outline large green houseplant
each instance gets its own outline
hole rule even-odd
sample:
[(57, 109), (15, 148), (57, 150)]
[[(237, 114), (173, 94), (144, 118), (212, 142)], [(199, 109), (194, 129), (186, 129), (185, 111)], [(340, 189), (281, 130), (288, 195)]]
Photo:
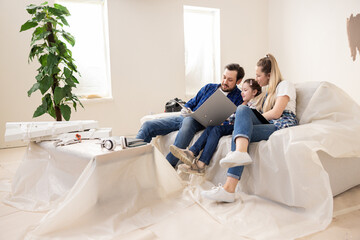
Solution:
[(39, 5), (30, 4), (26, 8), (27, 12), (33, 17), (21, 26), (20, 32), (35, 28), (30, 44), (31, 48), (28, 60), (31, 61), (36, 57), (40, 64), (40, 66), (37, 70), (36, 82), (28, 92), (29, 98), (33, 92), (39, 90), (43, 96), (41, 105), (34, 112), (33, 117), (37, 117), (47, 113), (60, 122), (63, 116), (66, 121), (70, 120), (71, 109), (67, 104), (72, 102), (73, 107), (76, 112), (77, 102), (83, 107), (77, 96), (72, 93), (72, 89), (79, 83), (74, 74), (79, 74), (76, 66), (72, 57), (72, 53), (63, 40), (64, 40), (74, 47), (75, 41), (74, 37), (63, 29), (64, 25), (69, 26), (65, 17), (70, 15), (68, 9), (62, 5), (56, 4), (52, 7), (46, 2)]

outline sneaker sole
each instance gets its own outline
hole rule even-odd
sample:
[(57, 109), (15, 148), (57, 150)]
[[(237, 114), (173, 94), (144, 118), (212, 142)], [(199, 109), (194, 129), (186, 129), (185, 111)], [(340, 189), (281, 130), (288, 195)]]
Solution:
[(220, 200), (216, 198), (211, 197), (206, 195), (201, 194), (202, 197), (216, 202), (223, 203), (231, 203), (235, 202), (235, 198), (230, 200)]
[(201, 176), (205, 175), (205, 172), (200, 172), (194, 171), (190, 169), (184, 168), (177, 168), (180, 170), (184, 173), (188, 174), (192, 174), (196, 175)]
[(197, 175), (200, 176), (204, 176), (205, 174), (205, 172), (199, 172), (191, 170), (187, 170), (186, 173), (191, 174)]
[(186, 165), (191, 166), (192, 162), (193, 161), (190, 161), (187, 157), (183, 156), (182, 152), (176, 147), (172, 145), (170, 147), (170, 152), (181, 161), (186, 164)]

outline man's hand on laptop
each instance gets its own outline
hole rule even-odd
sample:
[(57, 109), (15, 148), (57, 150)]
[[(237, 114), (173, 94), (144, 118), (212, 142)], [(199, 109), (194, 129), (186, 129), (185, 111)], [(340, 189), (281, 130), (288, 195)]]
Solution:
[(190, 116), (190, 115), (192, 112), (190, 108), (182, 108), (181, 110), (181, 114), (183, 117), (187, 117)]

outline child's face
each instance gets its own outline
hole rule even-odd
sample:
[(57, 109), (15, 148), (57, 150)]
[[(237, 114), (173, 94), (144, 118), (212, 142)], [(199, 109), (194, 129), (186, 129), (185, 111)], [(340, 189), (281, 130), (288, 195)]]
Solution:
[(241, 94), (244, 101), (248, 101), (255, 97), (255, 96), (257, 92), (257, 90), (253, 90), (250, 86), (249, 83), (246, 82), (242, 84), (242, 90)]

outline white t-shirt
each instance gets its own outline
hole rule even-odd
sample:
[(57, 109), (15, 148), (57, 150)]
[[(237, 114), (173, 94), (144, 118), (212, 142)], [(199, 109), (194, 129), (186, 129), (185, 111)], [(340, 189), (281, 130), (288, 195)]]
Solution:
[(292, 111), (295, 115), (296, 113), (296, 90), (294, 86), (291, 82), (284, 80), (277, 85), (276, 92), (277, 97), (282, 96), (288, 96), (290, 99), (285, 109), (286, 110)]
[(228, 92), (224, 92), (221, 88), (220, 86), (220, 91), (226, 96), (230, 93)]

